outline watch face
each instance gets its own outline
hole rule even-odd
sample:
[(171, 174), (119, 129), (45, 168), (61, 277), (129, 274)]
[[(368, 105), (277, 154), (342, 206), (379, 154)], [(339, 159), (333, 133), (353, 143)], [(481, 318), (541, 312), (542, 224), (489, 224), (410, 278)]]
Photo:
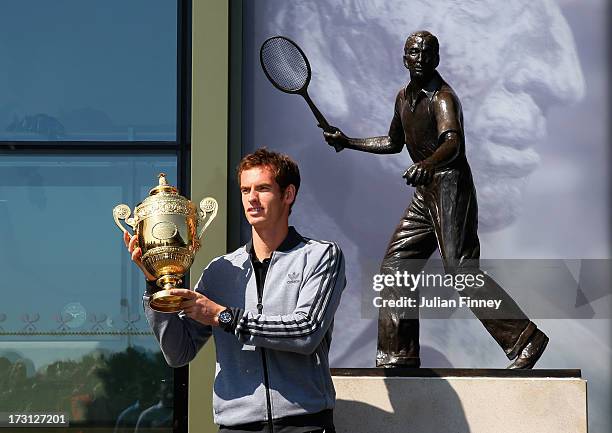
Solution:
[(231, 312), (227, 311), (224, 311), (219, 314), (219, 322), (224, 323), (222, 324), (227, 324), (231, 323), (232, 319), (232, 315)]
[(62, 311), (62, 317), (64, 317), (66, 321), (64, 323), (69, 327), (73, 329), (81, 327), (85, 323), (86, 319), (86, 311), (82, 304), (75, 302), (66, 304)]

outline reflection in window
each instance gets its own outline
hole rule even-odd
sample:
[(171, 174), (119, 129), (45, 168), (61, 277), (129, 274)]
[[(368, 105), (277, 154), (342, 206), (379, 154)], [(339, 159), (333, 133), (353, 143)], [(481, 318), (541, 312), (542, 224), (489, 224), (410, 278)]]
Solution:
[(174, 156), (63, 156), (7, 156), (0, 160), (0, 291), (0, 411), (60, 411), (68, 414), (72, 426), (123, 426), (132, 432), (138, 419), (142, 428), (171, 427), (173, 413), (173, 372), (166, 364), (144, 318), (141, 301), (144, 285), (141, 273), (131, 262), (112, 216), (115, 204), (126, 203), (133, 209), (156, 183), (158, 172), (166, 172), (170, 183), (176, 184), (176, 160)]
[(41, 140), (84, 141), (174, 141), (176, 137), (177, 62), (177, 0), (52, 0), (2, 0), (0, 19), (0, 95), (0, 141), (37, 141)]
[(141, 429), (167, 427), (170, 433), (173, 420), (173, 390), (172, 373), (159, 351), (145, 350), (139, 347), (128, 347), (122, 351), (115, 352), (95, 350), (77, 359), (63, 359), (62, 342), (56, 342), (55, 354), (59, 359), (32, 372), (36, 351), (22, 351), (0, 355), (0, 407), (3, 412), (23, 413), (62, 412), (66, 414), (71, 426), (97, 426), (118, 427), (117, 431), (133, 432), (137, 424)]

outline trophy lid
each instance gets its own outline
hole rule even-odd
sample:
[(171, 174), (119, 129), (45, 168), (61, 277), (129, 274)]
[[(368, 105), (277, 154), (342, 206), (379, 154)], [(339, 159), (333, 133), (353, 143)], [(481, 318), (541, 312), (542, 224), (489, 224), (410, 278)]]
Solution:
[(168, 184), (165, 173), (161, 173), (158, 175), (159, 179), (159, 184), (155, 187), (150, 190), (149, 195), (152, 196), (161, 193), (176, 195), (178, 195), (178, 189), (175, 187)]

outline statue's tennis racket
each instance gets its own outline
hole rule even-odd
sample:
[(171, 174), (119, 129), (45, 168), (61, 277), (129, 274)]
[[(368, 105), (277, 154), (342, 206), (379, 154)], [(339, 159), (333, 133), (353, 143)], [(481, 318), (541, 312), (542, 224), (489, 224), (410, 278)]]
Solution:
[[(318, 122), (318, 126), (326, 132), (334, 133), (335, 129), (331, 127), (323, 115), (318, 109), (307, 93), (307, 88), (311, 79), (311, 68), (307, 58), (303, 51), (296, 43), (285, 37), (281, 36), (275, 36), (266, 40), (262, 45), (260, 51), (260, 60), (264, 73), (273, 85), (278, 89), (286, 93), (301, 95), (306, 101)], [(334, 146), (337, 152), (343, 149), (341, 146)]]

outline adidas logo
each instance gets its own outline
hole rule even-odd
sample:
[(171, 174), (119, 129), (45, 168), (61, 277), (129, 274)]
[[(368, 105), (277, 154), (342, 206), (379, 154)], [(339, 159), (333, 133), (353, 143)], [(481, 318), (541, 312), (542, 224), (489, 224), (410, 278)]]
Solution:
[(300, 274), (296, 272), (291, 272), (293, 273), (289, 273), (288, 276), (289, 280), (286, 282), (289, 284), (293, 284), (298, 283), (302, 280), (300, 278)]

